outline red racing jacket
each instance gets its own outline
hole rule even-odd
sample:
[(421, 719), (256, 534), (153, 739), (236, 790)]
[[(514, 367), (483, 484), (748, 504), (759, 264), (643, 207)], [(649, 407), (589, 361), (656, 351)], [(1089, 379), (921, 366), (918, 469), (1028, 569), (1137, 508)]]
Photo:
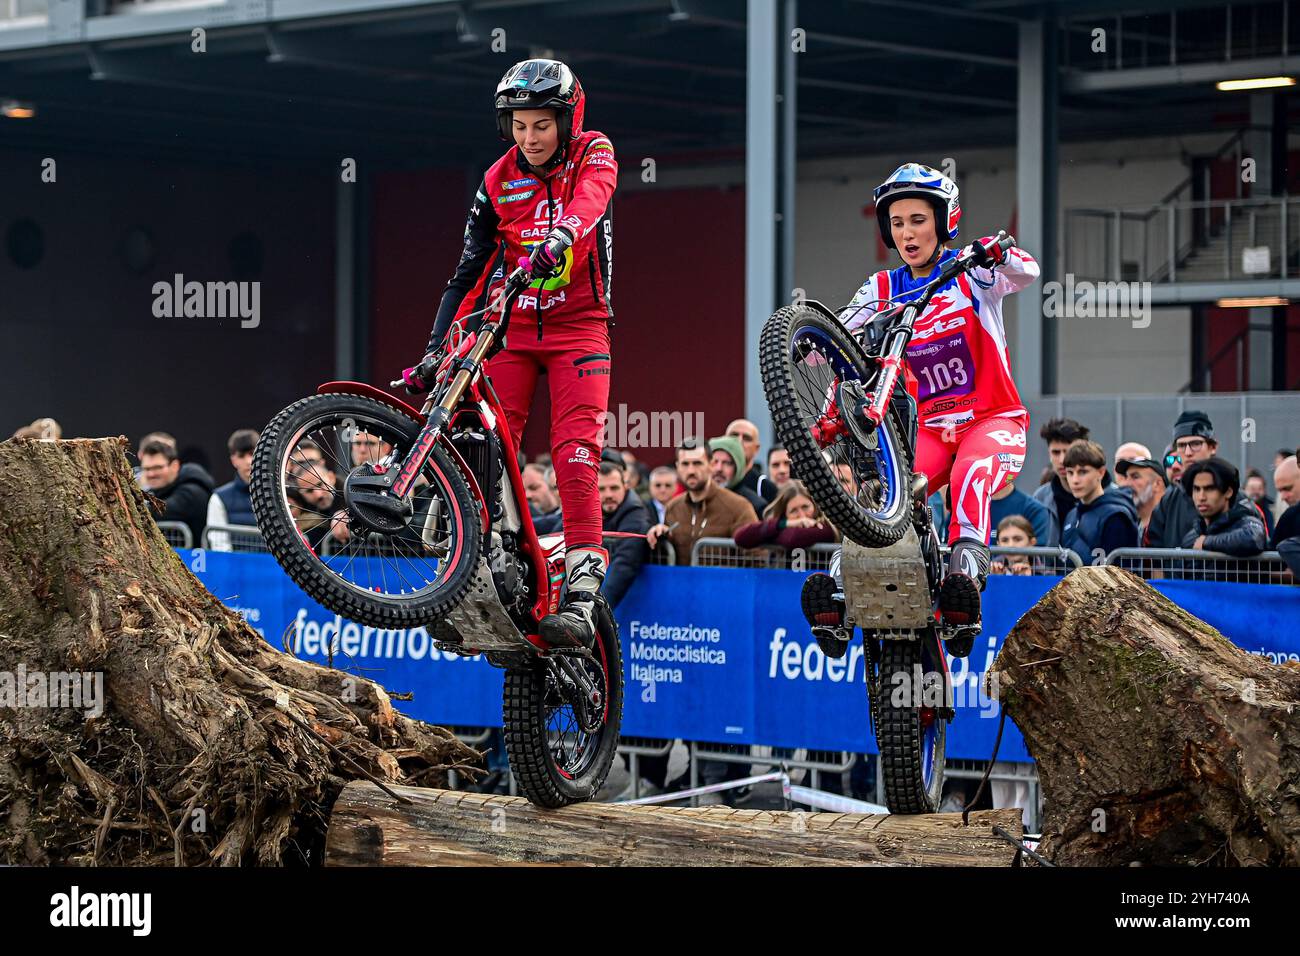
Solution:
[(462, 257), (440, 303), (428, 351), (437, 349), (453, 321), (485, 307), (506, 274), (557, 226), (566, 227), (574, 236), (574, 244), (566, 251), (563, 272), (553, 279), (534, 281), (512, 305), (511, 324), (536, 319), (538, 340), (543, 328), (612, 319), (610, 292), (612, 272), (612, 198), (616, 185), (618, 168), (612, 144), (603, 133), (581, 130), (583, 102), (574, 109), (573, 127), (565, 162), (544, 176), (527, 164), (516, 146), (488, 169), (475, 195), (466, 227)]

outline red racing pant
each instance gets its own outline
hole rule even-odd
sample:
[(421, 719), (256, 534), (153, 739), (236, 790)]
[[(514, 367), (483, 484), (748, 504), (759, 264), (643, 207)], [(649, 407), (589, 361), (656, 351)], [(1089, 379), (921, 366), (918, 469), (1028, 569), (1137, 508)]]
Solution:
[(928, 475), (930, 494), (948, 484), (951, 512), (948, 540), (949, 545), (964, 537), (987, 543), (990, 537), (990, 505), (992, 494), (1017, 475), (1023, 466), (1026, 447), (1025, 425), (1020, 419), (993, 417), (978, 420), (966, 426), (958, 433), (953, 430), (935, 431), (922, 426), (919, 430), (918, 443), (914, 470)]
[(550, 449), (562, 510), (566, 549), (602, 547), (603, 522), (597, 485), (610, 385), (610, 358), (608, 326), (604, 320), (592, 320), (568, 326), (545, 324), (543, 339), (537, 340), (536, 327), (516, 319), (507, 335), (507, 347), (489, 360), (487, 370), (506, 414), (508, 425), (517, 447), (521, 441), (539, 375), (545, 371), (549, 384), (551, 407)]

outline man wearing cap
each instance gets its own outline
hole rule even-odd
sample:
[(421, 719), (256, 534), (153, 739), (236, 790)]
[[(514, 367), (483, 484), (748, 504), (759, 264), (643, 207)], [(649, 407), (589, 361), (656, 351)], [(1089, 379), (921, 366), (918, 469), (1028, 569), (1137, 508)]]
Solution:
[(1127, 457), (1119, 459), (1115, 465), (1118, 484), (1129, 491), (1138, 513), (1139, 540), (1144, 540), (1152, 515), (1165, 496), (1166, 484), (1163, 467), (1149, 457)]
[(764, 475), (758, 463), (758, 457), (761, 445), (757, 425), (746, 419), (735, 419), (727, 427), (725, 436), (736, 438), (741, 443), (744, 459), (739, 469), (740, 477), (737, 483), (752, 492), (763, 500), (763, 507), (756, 508), (760, 517), (767, 504), (775, 500), (779, 490), (771, 479)]
[[(1144, 546), (1159, 548), (1180, 548), (1187, 533), (1199, 525), (1200, 515), (1180, 482), (1168, 487), (1161, 501), (1151, 514), (1143, 540)], [(1172, 452), (1178, 455), (1184, 469), (1196, 462), (1215, 457), (1218, 446), (1209, 417), (1202, 410), (1187, 410), (1179, 416), (1173, 430)]]
[(761, 519), (768, 503), (758, 494), (743, 485), (745, 457), (741, 439), (728, 435), (710, 439), (708, 445), (710, 456), (709, 461), (712, 479), (716, 484), (741, 496), (754, 508), (755, 520)]
[(1152, 457), (1151, 451), (1147, 446), (1137, 442), (1123, 442), (1115, 451), (1113, 468), (1117, 471), (1119, 462), (1125, 459), (1136, 459), (1143, 458), (1148, 459)]

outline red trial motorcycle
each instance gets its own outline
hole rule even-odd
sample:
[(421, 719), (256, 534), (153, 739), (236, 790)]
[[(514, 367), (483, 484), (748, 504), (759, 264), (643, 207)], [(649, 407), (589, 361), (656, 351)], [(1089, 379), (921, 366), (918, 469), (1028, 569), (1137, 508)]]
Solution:
[[(538, 636), (540, 619), (558, 609), (565, 572), (563, 535), (538, 537), (529, 511), (510, 430), (484, 364), (505, 335), (512, 301), (533, 281), (523, 259), (491, 306), (456, 324), (442, 353), (420, 368), (426, 381), (438, 378), (419, 412), (386, 392), (357, 382), (331, 382), (280, 412), (261, 433), (255, 452), (250, 485), (253, 510), (269, 549), (290, 577), (321, 605), (353, 621), (383, 629), (427, 627), (437, 649), (467, 656), (480, 655), (504, 670), (503, 725), (509, 763), (524, 794), (534, 803), (554, 808), (593, 797), (606, 778), (617, 747), (623, 707), (623, 668), (617, 624), (603, 599), (597, 600), (597, 635), (594, 648), (551, 647)], [(464, 322), (482, 320), (471, 341)]]

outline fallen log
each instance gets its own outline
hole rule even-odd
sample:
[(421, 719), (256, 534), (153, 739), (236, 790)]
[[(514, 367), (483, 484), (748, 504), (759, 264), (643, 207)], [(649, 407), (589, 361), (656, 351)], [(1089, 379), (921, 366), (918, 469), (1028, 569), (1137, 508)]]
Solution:
[(1300, 667), (1276, 664), (1240, 649), (1207, 624), (1184, 611), (1132, 573), (1111, 567), (1088, 567), (1069, 574), (1022, 617), (1008, 637), (988, 676), (1038, 764), (1045, 806), (1041, 852), (1054, 863), (1072, 865), (1300, 864)]
[(991, 831), (996, 824), (1017, 838), (1021, 837), (1019, 809), (973, 812), (966, 827), (959, 814), (904, 816), (649, 806), (586, 803), (555, 810), (539, 809), (522, 798), (428, 789), (394, 788), (410, 802), (399, 803), (370, 783), (350, 783), (336, 801), (327, 834), (326, 866), (532, 865), (647, 866), (854, 866), (1008, 866), (1016, 849)]
[(382, 687), (356, 675), (303, 662), (277, 651), (205, 588), (161, 537), (125, 459), (125, 441), (120, 439), (0, 442), (0, 862), (10, 864), (319, 864), (330, 805), (345, 783), (366, 773), (391, 782), (445, 784), (447, 768), (474, 772), (479, 757), (446, 730), (416, 722), (395, 711)]

